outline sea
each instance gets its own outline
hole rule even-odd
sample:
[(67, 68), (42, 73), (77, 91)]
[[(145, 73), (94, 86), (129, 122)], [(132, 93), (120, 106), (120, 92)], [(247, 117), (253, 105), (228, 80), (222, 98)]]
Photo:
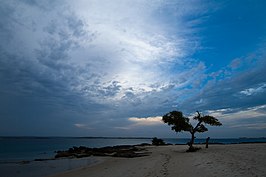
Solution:
[[(122, 145), (134, 145), (146, 143), (151, 144), (152, 142), (152, 138), (138, 138), (104, 137), (0, 137), (0, 163), (8, 163), (26, 161), (30, 161), (38, 159), (49, 159), (54, 157), (56, 151), (62, 150), (66, 150), (74, 146), (79, 147), (79, 146), (94, 147), (100, 147)], [(233, 138), (229, 139), (210, 139), (209, 143), (218, 144), (228, 144), (251, 143), (266, 143), (266, 138)], [(165, 143), (176, 144), (186, 144), (190, 140), (187, 138), (163, 138)], [(196, 139), (195, 142), (200, 144), (205, 142), (205, 139)]]

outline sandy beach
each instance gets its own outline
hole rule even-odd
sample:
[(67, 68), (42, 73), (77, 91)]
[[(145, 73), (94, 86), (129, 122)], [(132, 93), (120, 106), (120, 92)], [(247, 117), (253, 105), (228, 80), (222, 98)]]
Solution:
[(55, 175), (49, 177), (126, 177), (184, 177), (222, 177), (226, 176), (243, 177), (259, 177), (266, 176), (266, 143), (262, 144), (245, 144), (223, 145), (210, 145), (207, 150), (203, 145), (201, 150), (195, 153), (186, 153), (187, 146), (183, 145), (164, 146), (156, 147), (152, 146), (147, 148), (147, 151), (151, 153), (149, 156), (134, 158), (122, 158), (106, 157), (101, 163)]

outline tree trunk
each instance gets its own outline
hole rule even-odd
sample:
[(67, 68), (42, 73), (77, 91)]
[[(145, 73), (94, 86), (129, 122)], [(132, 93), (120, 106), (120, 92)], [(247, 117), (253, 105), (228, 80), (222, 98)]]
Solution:
[(195, 138), (195, 132), (192, 132), (191, 135), (192, 135), (189, 145), (189, 151), (194, 151), (194, 147), (193, 146)]

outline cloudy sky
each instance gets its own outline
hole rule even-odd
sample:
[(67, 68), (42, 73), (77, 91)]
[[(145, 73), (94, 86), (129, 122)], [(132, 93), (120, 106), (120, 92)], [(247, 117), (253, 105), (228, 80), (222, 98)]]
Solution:
[[(19, 135), (32, 136), (141, 136), (176, 137), (169, 127), (161, 122), (161, 116), (172, 110), (179, 110), (191, 117), (197, 110), (216, 117), (223, 123), (222, 127), (215, 127), (201, 136), (224, 137), (255, 137), (266, 136), (266, 2), (262, 0), (239, 0), (229, 1), (188, 0), (77, 0), (73, 1), (61, 0), (0, 0), (0, 135), (5, 136)], [(184, 133), (177, 136), (185, 137), (188, 135)]]

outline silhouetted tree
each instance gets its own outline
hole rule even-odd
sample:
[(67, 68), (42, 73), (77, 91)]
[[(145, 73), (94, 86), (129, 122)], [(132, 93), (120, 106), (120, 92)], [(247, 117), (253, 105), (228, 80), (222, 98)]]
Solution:
[(168, 124), (172, 129), (173, 130), (177, 132), (187, 131), (191, 133), (191, 139), (189, 143), (188, 142), (189, 148), (188, 152), (189, 151), (194, 151), (196, 150), (193, 146), (195, 138), (195, 133), (197, 132), (202, 133), (209, 130), (204, 126), (207, 124), (211, 125), (212, 126), (220, 126), (223, 124), (219, 122), (218, 119), (212, 116), (206, 115), (207, 116), (202, 116), (197, 110), (197, 114), (193, 119), (198, 121), (198, 122), (194, 128), (190, 122), (189, 123), (189, 118), (183, 116), (183, 113), (179, 111), (173, 111), (166, 114), (162, 117), (163, 122)]

